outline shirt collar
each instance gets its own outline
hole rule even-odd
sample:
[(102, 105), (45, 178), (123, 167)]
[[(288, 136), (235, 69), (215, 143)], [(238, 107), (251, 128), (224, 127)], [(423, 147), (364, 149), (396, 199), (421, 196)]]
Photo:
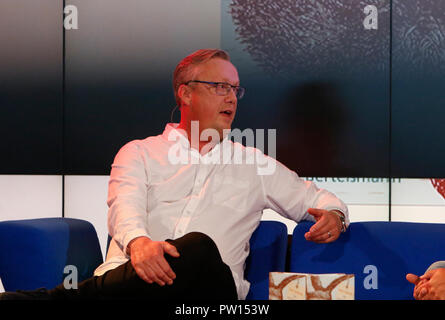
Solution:
[[(190, 143), (187, 137), (187, 133), (184, 130), (178, 129), (179, 123), (167, 123), (163, 132), (162, 136), (165, 140), (173, 142), (180, 142), (181, 146), (187, 149), (190, 149)], [(204, 155), (204, 157), (211, 154), (212, 152), (216, 152), (219, 148), (223, 147), (227, 147), (229, 140), (230, 133), (225, 136), (221, 142), (216, 143), (214, 147), (210, 151)]]
[(190, 148), (190, 144), (188, 138), (187, 139), (187, 134), (184, 130), (178, 129), (179, 123), (167, 123), (163, 132), (162, 136), (165, 140), (173, 142), (178, 142), (185, 148)]

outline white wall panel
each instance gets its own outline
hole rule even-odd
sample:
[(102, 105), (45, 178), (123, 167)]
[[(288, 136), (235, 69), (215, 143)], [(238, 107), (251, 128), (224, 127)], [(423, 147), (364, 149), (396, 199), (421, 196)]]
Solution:
[(445, 179), (400, 179), (400, 183), (394, 184), (392, 186), (392, 205), (408, 206), (412, 205), (415, 206), (419, 205), (434, 206), (445, 206), (445, 197), (444, 190)]
[(348, 206), (350, 218), (350, 222), (374, 221), (389, 221), (389, 205), (360, 205), (352, 204), (354, 205), (347, 204)]
[(445, 223), (445, 206), (399, 206), (397, 205), (392, 207), (392, 221), (418, 222), (425, 223)]
[(271, 209), (267, 209), (263, 211), (263, 215), (261, 220), (274, 221), (278, 221), (283, 223), (287, 226), (288, 232), (288, 234), (292, 234), (296, 224), (297, 223), (292, 220), (288, 219), (282, 216), (273, 210)]
[(33, 219), (47, 217), (62, 217), (62, 176), (48, 175), (0, 175), (0, 221), (11, 220)]
[[(347, 177), (340, 177), (336, 178), (328, 177), (306, 177), (305, 180), (315, 183), (319, 188), (323, 188), (333, 193), (349, 205), (367, 205), (371, 206), (378, 205), (389, 205), (389, 179), (383, 178), (369, 178)], [(394, 183), (397, 180), (393, 180)]]
[(443, 185), (445, 184), (445, 180), (423, 179), (401, 179), (401, 182), (392, 186), (392, 221), (424, 222), (425, 223), (445, 223), (445, 197)]
[(106, 250), (106, 245), (108, 236), (107, 221), (107, 215), (108, 209), (106, 201), (107, 199), (108, 184), (109, 176), (65, 176), (65, 217), (81, 219), (88, 221), (95, 227), (100, 243), (103, 255), (105, 258)]

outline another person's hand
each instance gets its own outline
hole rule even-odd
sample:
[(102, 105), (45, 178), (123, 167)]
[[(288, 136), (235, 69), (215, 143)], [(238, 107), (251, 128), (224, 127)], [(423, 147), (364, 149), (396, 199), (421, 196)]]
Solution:
[(316, 222), (305, 235), (306, 240), (311, 241), (318, 243), (329, 243), (337, 240), (341, 233), (342, 228), (342, 224), (338, 215), (334, 212), (322, 209), (309, 208), (307, 212), (315, 218)]
[(130, 250), (131, 263), (136, 272), (139, 277), (148, 283), (152, 283), (155, 282), (162, 286), (166, 284), (171, 285), (176, 276), (164, 256), (164, 252), (174, 257), (179, 257), (179, 253), (176, 248), (176, 247), (165, 241), (153, 241), (146, 237), (138, 237), (130, 242), (128, 246)]
[(415, 299), (420, 300), (445, 300), (445, 268), (437, 268), (439, 269), (434, 269), (427, 272), (422, 276), (418, 277), (412, 274), (407, 274), (406, 278), (411, 283), (415, 284), (413, 295)]
[(417, 300), (421, 300), (426, 293), (427, 293), (427, 289), (424, 285), (426, 281), (425, 279), (422, 279), (418, 276), (410, 273), (406, 275), (406, 279), (411, 283), (415, 285), (413, 292), (413, 297)]

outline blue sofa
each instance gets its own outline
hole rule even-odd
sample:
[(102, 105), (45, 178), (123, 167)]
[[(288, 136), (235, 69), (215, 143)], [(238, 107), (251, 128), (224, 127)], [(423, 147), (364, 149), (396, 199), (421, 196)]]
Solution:
[[(274, 221), (262, 221), (252, 236), (250, 243), (251, 252), (246, 262), (245, 277), (252, 283), (247, 299), (268, 299), (268, 276), (270, 271), (284, 271), (310, 273), (346, 273), (355, 275), (355, 298), (361, 300), (412, 299), (413, 285), (407, 282), (405, 278), (406, 273), (423, 274), (430, 264), (436, 261), (445, 259), (445, 224), (393, 222), (356, 222), (351, 224), (348, 230), (338, 241), (328, 244), (316, 244), (305, 240), (304, 235), (313, 223), (306, 222), (299, 223), (293, 233), (290, 251), (289, 269), (286, 269), (287, 229), (284, 224)], [(6, 290), (11, 291), (19, 289), (30, 290), (42, 287), (51, 288), (61, 283), (66, 275), (63, 273), (65, 265), (75, 265), (78, 270), (78, 279), (81, 281), (91, 276), (94, 270), (102, 261), (102, 255), (95, 229), (88, 221), (65, 218), (45, 218), (39, 219), (0, 222), (0, 277)]]
[[(103, 262), (101, 250), (95, 229), (88, 221), (66, 218), (44, 218), (39, 219), (8, 221), (0, 222), (0, 277), (6, 291), (25, 290), (33, 290), (41, 287), (52, 288), (61, 283), (69, 273), (64, 274), (64, 268), (68, 265), (77, 266), (79, 282), (91, 276), (96, 267)], [(251, 251), (247, 261), (245, 274), (247, 279), (251, 282), (251, 289), (248, 296), (249, 299), (268, 299), (268, 277), (269, 271), (284, 271), (287, 246), (287, 229), (284, 224), (274, 221), (262, 221), (252, 236), (250, 243)]]

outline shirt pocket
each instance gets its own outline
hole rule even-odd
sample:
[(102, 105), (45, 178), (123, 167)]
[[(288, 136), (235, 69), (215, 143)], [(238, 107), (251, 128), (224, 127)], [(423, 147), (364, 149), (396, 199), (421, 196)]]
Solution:
[(239, 212), (247, 212), (247, 207), (250, 186), (251, 185), (250, 181), (244, 179), (240, 179), (230, 175), (217, 174), (214, 178), (213, 189), (212, 196), (214, 205), (226, 207), (232, 211)]
[(175, 170), (171, 170), (160, 175), (153, 176), (152, 182), (149, 188), (149, 197), (148, 202), (152, 205), (148, 207), (152, 208), (158, 205), (177, 205), (187, 200), (191, 193), (193, 185), (191, 182), (195, 172), (190, 172), (187, 170), (181, 170), (177, 169)]

